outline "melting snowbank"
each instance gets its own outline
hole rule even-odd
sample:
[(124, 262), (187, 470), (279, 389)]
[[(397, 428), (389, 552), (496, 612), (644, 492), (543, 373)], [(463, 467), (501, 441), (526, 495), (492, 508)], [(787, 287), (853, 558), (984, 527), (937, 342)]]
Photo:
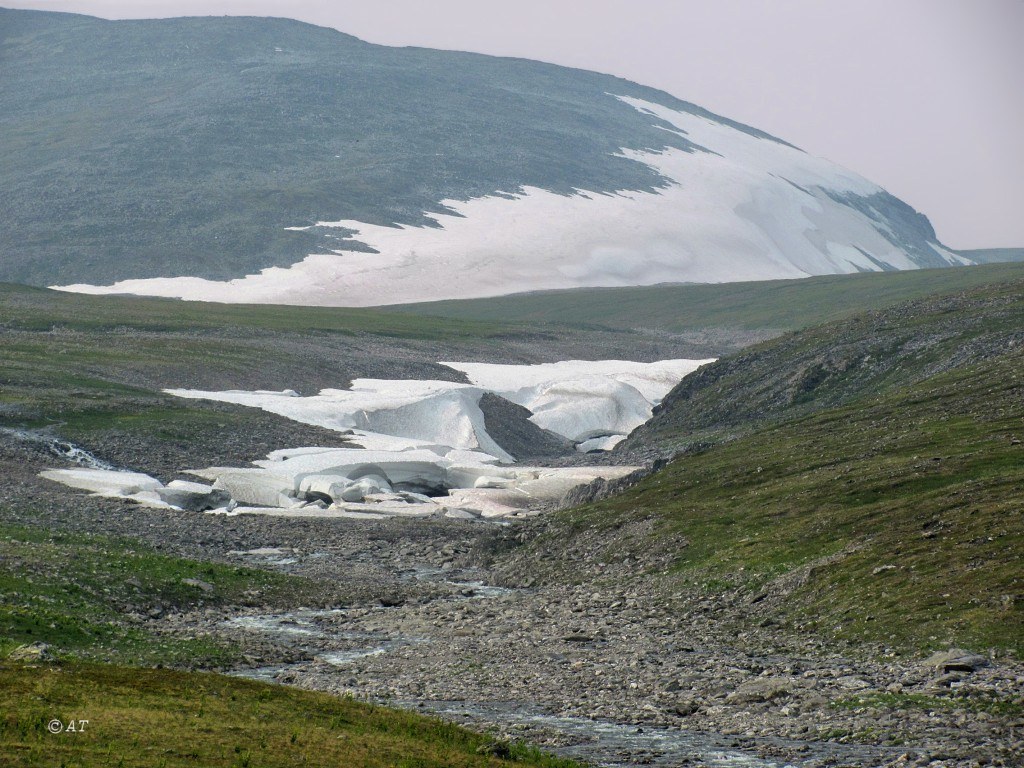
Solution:
[(617, 479), (637, 469), (629, 466), (556, 468), (500, 466), (492, 456), (477, 462), (454, 462), (427, 448), (405, 451), (370, 451), (358, 449), (305, 448), (273, 453), (250, 468), (216, 467), (186, 471), (213, 483), (209, 485), (174, 480), (166, 486), (154, 478), (140, 473), (86, 469), (47, 470), (40, 476), (102, 497), (121, 498), (146, 506), (231, 514), (255, 514), (296, 517), (326, 517), (368, 519), (395, 517), (503, 518), (532, 513), (537, 507), (559, 501), (569, 489), (598, 478)]
[(427, 446), (401, 451), (308, 448), (274, 452), (251, 468), (213, 467), (189, 472), (214, 483), (214, 487), (227, 489), (240, 506), (235, 513), (290, 514), (325, 516), (444, 516), (460, 518), (501, 518), (527, 513), (541, 505), (559, 501), (569, 489), (597, 478), (616, 479), (637, 469), (628, 466), (549, 468), (500, 465), (497, 459), (478, 454), (475, 461), (463, 454), (453, 460)]
[(713, 360), (674, 359), (648, 363), (614, 360), (586, 361), (564, 361), (548, 364), (528, 365), (446, 362), (440, 363), (465, 373), (472, 383), (529, 409), (534, 423), (584, 446), (584, 450), (594, 450), (609, 442), (596, 439), (614, 437), (623, 438), (651, 417), (653, 407), (685, 376)]
[(276, 450), (250, 467), (213, 467), (186, 471), (211, 485), (174, 481), (166, 486), (143, 474), (94, 470), (51, 470), (42, 474), (46, 478), (102, 495), (129, 499), (142, 504), (227, 513), (377, 519), (386, 516), (480, 518), (501, 518), (526, 514), (561, 500), (571, 488), (597, 479), (616, 480), (638, 469), (629, 465), (550, 468), (512, 465), (512, 457), (488, 434), (479, 401), (484, 392), (493, 392), (527, 408), (535, 424), (572, 440), (583, 450), (609, 448), (650, 417), (652, 407), (684, 376), (709, 361), (681, 359), (646, 363), (623, 361), (568, 361), (539, 365), (503, 365), (476, 363), (443, 363), (466, 374), (473, 383), (357, 379), (349, 390), (328, 389), (305, 398), (292, 391), (271, 392), (167, 390), (175, 395), (235, 403), (259, 408), (294, 420), (352, 434), (353, 446), (341, 448), (311, 447)]
[[(448, 447), (452, 449), (478, 450), (509, 462), (513, 458), (499, 447), (486, 432), (479, 401), (485, 389), (471, 385), (440, 381), (356, 379), (348, 390), (324, 389), (317, 395), (302, 397), (293, 391), (207, 391), (176, 389), (165, 390), (170, 394), (181, 397), (234, 403), (257, 408), (303, 423), (343, 432), (352, 431), (380, 447), (382, 437), (404, 438)], [(396, 447), (394, 441), (387, 441), (387, 446)], [(360, 439), (365, 447), (372, 447)]]
[(166, 485), (146, 474), (128, 471), (91, 468), (75, 469), (54, 469), (41, 472), (39, 476), (77, 489), (90, 491), (93, 496), (124, 499), (142, 506), (194, 511), (217, 510), (227, 512), (234, 508), (235, 503), (225, 490), (187, 481), (175, 480)]
[(351, 433), (365, 449), (405, 450), (422, 445), (445, 448), (439, 454), (453, 459), (453, 451), (479, 452), (509, 463), (513, 458), (487, 434), (479, 402), (484, 392), (492, 392), (531, 410), (533, 423), (575, 442), (586, 451), (611, 445), (650, 418), (653, 406), (686, 375), (712, 360), (676, 359), (647, 363), (614, 360), (572, 361), (533, 365), (445, 362), (441, 364), (467, 374), (472, 384), (435, 381), (356, 379), (349, 390), (326, 389), (315, 395), (303, 397), (294, 392), (166, 390), (180, 397), (215, 400), (256, 407), (303, 423)]

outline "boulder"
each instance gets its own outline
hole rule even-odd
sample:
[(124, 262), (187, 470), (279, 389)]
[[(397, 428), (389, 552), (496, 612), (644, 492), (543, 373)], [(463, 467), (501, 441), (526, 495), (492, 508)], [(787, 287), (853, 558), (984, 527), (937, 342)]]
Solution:
[(8, 660), (12, 661), (29, 662), (29, 663), (47, 661), (53, 659), (53, 655), (50, 651), (50, 647), (47, 643), (39, 642), (35, 642), (30, 644), (22, 645), (14, 649), (8, 656)]
[(700, 706), (698, 702), (691, 698), (683, 698), (677, 701), (672, 710), (675, 714), (681, 717), (687, 717), (696, 713), (700, 710)]
[(726, 701), (731, 704), (741, 704), (771, 701), (789, 695), (793, 688), (793, 682), (786, 678), (759, 678), (742, 684), (726, 697)]
[(955, 686), (963, 682), (963, 675), (954, 673), (947, 673), (940, 676), (929, 682), (925, 690), (935, 693), (942, 693), (947, 691)]
[(947, 672), (972, 672), (981, 667), (987, 666), (990, 662), (987, 657), (959, 648), (951, 648), (947, 650), (936, 652), (925, 661), (926, 665)]

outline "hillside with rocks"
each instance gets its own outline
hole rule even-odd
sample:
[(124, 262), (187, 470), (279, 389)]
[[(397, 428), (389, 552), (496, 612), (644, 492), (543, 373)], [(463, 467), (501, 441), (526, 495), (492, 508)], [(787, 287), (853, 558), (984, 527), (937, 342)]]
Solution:
[[(481, 520), (377, 519), (211, 514), (87, 496), (38, 476), (86, 457), (171, 481), (184, 466), (249, 460), (286, 445), (345, 446), (352, 437), (234, 404), (175, 398), (158, 391), (167, 385), (314, 388), (360, 375), (455, 376), (438, 358), (540, 362), (582, 350), (657, 358), (671, 340), (678, 355), (721, 353), (690, 340), (604, 329), (438, 321), (373, 311), (199, 306), (153, 299), (93, 298), (8, 286), (3, 294), (4, 388), (0, 457), (7, 482), (0, 489), (5, 583), (1, 649), (11, 670), (56, 660), (73, 671), (82, 660), (206, 669), (430, 711), (495, 734), (479, 748), (509, 755), (520, 739), (577, 760), (659, 765), (732, 763), (799, 766), (1012, 765), (1019, 762), (1021, 600), (1019, 487), (1021, 480), (1021, 282), (1016, 281), (920, 299), (786, 335), (734, 352), (686, 377), (663, 402), (656, 417), (601, 463), (676, 455), (600, 501), (496, 524)], [(519, 451), (541, 438), (521, 407), (497, 398), (483, 406), (488, 431)], [(558, 448), (546, 439), (531, 461)], [(259, 689), (236, 689), (247, 702)]]
[(634, 432), (619, 450), (665, 451), (689, 441), (747, 432), (768, 422), (795, 418), (869, 397), (896, 393), (941, 374), (990, 361), (1020, 349), (1024, 342), (1024, 310), (1021, 299), (1024, 283), (1016, 281), (958, 293), (942, 294), (849, 318), (845, 320), (790, 334), (731, 355), (686, 377), (658, 406), (652, 419)]

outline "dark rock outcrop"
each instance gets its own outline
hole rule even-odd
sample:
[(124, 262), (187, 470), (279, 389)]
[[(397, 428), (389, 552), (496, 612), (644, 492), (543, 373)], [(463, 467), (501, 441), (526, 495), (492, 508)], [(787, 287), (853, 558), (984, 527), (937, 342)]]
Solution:
[(552, 432), (541, 428), (529, 420), (531, 413), (527, 408), (511, 402), (493, 393), (484, 393), (480, 400), (479, 404), (484, 416), (485, 428), (494, 441), (519, 462), (526, 463), (536, 459), (544, 459), (574, 454), (574, 447), (572, 442)]

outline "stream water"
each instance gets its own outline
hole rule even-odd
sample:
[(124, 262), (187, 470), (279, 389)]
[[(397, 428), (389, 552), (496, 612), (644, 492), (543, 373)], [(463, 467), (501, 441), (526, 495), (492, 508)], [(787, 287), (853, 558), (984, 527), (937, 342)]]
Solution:
[[(522, 739), (530, 741), (530, 731), (553, 735), (561, 745), (549, 748), (552, 752), (604, 766), (679, 765), (683, 759), (695, 765), (767, 768), (779, 765), (730, 748), (724, 738), (701, 733), (626, 725), (605, 721), (553, 716), (518, 702), (404, 701), (389, 704), (433, 713), (446, 719), (477, 726), (500, 725), (522, 731)], [(345, 650), (313, 650), (313, 661), (341, 668), (366, 657), (385, 654), (403, 645), (426, 641), (421, 638), (366, 632), (339, 632), (328, 628), (344, 611), (305, 611), (293, 613), (239, 617), (224, 622), (225, 626), (269, 635), (292, 647), (314, 646), (309, 641), (342, 645)], [(277, 682), (298, 673), (309, 661), (236, 670), (233, 675), (268, 682)], [(460, 600), (486, 597), (485, 585), (457, 582), (448, 583), (474, 591), (472, 595), (460, 595)]]
[[(457, 722), (483, 728), (499, 726), (527, 742), (543, 742), (546, 749), (560, 755), (611, 768), (642, 765), (663, 766), (735, 766), (745, 768), (799, 768), (800, 763), (775, 762), (752, 753), (748, 744), (739, 744), (734, 738), (717, 734), (552, 715), (524, 702), (421, 701), (387, 701), (391, 705), (429, 712)], [(334, 610), (240, 617), (228, 620), (224, 626), (262, 633), (292, 647), (308, 648), (313, 661), (341, 668), (367, 657), (386, 654), (400, 647), (430, 640), (381, 632), (345, 632), (338, 626), (346, 611)], [(759, 747), (786, 747), (815, 758), (832, 758), (835, 764), (874, 765), (886, 761), (882, 750), (855, 745), (758, 739)], [(459, 589), (452, 599), (463, 600), (480, 599), (508, 593), (512, 590), (476, 582), (446, 581), (440, 569), (418, 568), (404, 574), (405, 578), (438, 581)], [(234, 675), (276, 683), (300, 675), (308, 662), (237, 670)]]
[(49, 453), (64, 460), (90, 469), (113, 470), (115, 467), (99, 459), (84, 449), (64, 440), (59, 439), (40, 431), (6, 428), (0, 428), (0, 432), (20, 441), (44, 445)]
[(665, 766), (693, 765), (698, 766), (739, 766), (755, 768), (782, 767), (792, 764), (772, 762), (733, 748), (728, 738), (706, 733), (645, 726), (641, 727), (599, 720), (556, 716), (537, 711), (517, 702), (470, 703), (466, 702), (424, 701), (413, 705), (420, 711), (425, 710), (465, 724), (496, 723), (515, 728), (526, 741), (535, 741), (537, 735), (550, 734), (563, 744), (544, 748), (558, 755), (612, 768), (642, 765)]

